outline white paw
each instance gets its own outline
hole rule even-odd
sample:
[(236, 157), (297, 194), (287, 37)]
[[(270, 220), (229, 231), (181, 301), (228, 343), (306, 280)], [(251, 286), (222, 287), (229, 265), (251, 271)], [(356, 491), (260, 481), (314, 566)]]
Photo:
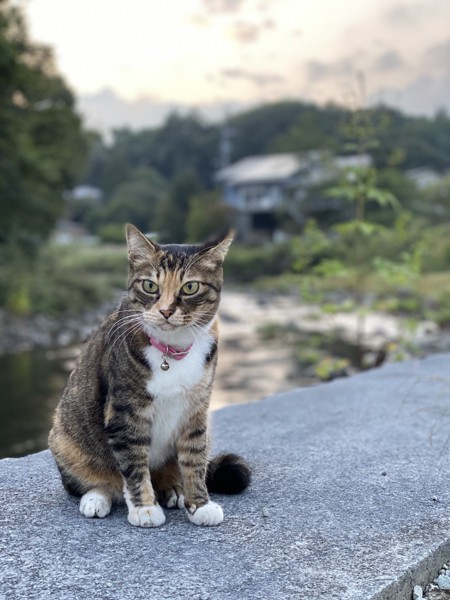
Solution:
[(218, 525), (222, 522), (224, 517), (223, 512), (221, 506), (214, 502), (210, 501), (202, 507), (197, 508), (193, 514), (190, 514), (187, 510), (186, 513), (190, 521), (195, 524), (201, 526), (214, 526)]
[(179, 497), (174, 491), (167, 502), (167, 507), (170, 508), (176, 508), (180, 509), (184, 508), (185, 504), (184, 503), (184, 496), (181, 494)]
[(163, 510), (159, 505), (149, 506), (135, 507), (128, 511), (128, 520), (132, 525), (142, 527), (157, 527), (163, 525), (165, 522), (165, 516)]
[(93, 489), (83, 495), (80, 502), (80, 512), (85, 516), (90, 518), (95, 517), (103, 518), (110, 513), (112, 502), (111, 497), (101, 490)]

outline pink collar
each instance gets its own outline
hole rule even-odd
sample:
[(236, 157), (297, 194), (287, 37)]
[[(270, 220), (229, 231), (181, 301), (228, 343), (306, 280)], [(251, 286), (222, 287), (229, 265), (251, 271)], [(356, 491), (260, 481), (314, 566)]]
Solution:
[(162, 352), (163, 356), (176, 360), (181, 360), (187, 356), (189, 352), (192, 347), (192, 344), (185, 348), (181, 348), (174, 346), (168, 345), (157, 340), (153, 336), (149, 336), (150, 344), (160, 351)]

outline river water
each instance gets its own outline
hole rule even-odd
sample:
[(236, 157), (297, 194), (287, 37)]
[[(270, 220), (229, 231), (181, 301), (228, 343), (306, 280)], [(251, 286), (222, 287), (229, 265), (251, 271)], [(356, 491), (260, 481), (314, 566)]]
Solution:
[(7, 356), (0, 356), (0, 458), (21, 456), (47, 448), (47, 440), (52, 420), (52, 416), (73, 364), (76, 349), (45, 350), (41, 349)]

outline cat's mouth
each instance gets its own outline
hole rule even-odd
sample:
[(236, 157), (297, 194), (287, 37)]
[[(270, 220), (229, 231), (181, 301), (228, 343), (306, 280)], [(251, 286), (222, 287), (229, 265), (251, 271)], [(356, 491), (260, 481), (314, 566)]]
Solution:
[(172, 331), (178, 328), (179, 326), (180, 325), (176, 324), (170, 322), (166, 320), (157, 324), (158, 329), (162, 330), (163, 331)]

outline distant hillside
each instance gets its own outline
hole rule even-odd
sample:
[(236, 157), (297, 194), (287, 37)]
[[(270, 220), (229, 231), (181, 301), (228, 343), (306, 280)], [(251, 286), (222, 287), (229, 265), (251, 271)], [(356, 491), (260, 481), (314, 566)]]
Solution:
[[(230, 119), (226, 125), (211, 124), (204, 121), (195, 114), (184, 116), (172, 114), (161, 127), (134, 132), (124, 129), (115, 132), (112, 145), (106, 147), (98, 141), (93, 147), (90, 167), (86, 177), (87, 182), (100, 187), (108, 194), (137, 167), (151, 167), (170, 182), (181, 170), (193, 170), (206, 188), (212, 185), (212, 175), (224, 157), (234, 161), (247, 155), (257, 155), (273, 152), (297, 152), (323, 148), (342, 153), (346, 143), (345, 125), (351, 115), (350, 111), (334, 105), (321, 106), (295, 101), (285, 101), (265, 105), (239, 114)], [(450, 168), (450, 118), (443, 112), (432, 118), (410, 116), (385, 106), (365, 110), (373, 124), (378, 145), (371, 150), (376, 166), (383, 168), (393, 165), (402, 170), (426, 165), (442, 173)]]

